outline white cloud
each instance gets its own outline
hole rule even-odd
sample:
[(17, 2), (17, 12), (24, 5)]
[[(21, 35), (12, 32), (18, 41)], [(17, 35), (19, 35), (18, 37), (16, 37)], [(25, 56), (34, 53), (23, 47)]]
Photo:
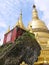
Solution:
[(3, 39), (0, 39), (0, 46), (3, 45)]
[(0, 47), (3, 43), (4, 35), (4, 32), (0, 33)]

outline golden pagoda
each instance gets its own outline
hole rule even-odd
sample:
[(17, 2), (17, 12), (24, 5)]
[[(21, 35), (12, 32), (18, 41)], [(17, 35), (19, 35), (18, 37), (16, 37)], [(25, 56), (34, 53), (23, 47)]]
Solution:
[[(33, 64), (35, 65), (39, 65), (44, 63), (48, 64), (49, 62), (49, 31), (45, 24), (42, 20), (39, 19), (37, 9), (36, 11), (36, 7), (37, 6), (33, 5), (32, 18), (33, 19), (29, 22), (28, 26), (28, 30), (31, 31), (33, 31), (31, 32), (35, 34), (36, 41), (37, 40), (41, 47), (41, 52), (39, 58), (38, 56), (38, 61)], [(32, 26), (32, 30), (31, 28)]]

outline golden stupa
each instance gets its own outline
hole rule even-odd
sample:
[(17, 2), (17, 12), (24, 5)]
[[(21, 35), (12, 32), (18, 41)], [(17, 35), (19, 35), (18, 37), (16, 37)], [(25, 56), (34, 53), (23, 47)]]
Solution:
[[(38, 56), (38, 61), (33, 64), (35, 65), (39, 65), (45, 63), (49, 63), (49, 31), (45, 24), (42, 20), (39, 19), (37, 9), (36, 11), (36, 7), (37, 6), (33, 5), (32, 18), (33, 19), (29, 22), (28, 26), (28, 30), (31, 31), (32, 31), (33, 34), (34, 32), (36, 40), (38, 41), (41, 47), (41, 53), (39, 57)], [(31, 28), (32, 26), (32, 30)]]

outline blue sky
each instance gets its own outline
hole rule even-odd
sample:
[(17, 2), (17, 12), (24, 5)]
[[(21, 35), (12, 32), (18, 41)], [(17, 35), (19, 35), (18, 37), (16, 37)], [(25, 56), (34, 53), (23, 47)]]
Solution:
[(24, 25), (25, 27), (26, 25), (26, 28), (30, 20), (31, 22), (32, 19), (32, 8), (33, 4), (35, 4), (38, 11), (39, 18), (43, 20), (47, 26), (49, 30), (49, 0), (0, 0), (0, 40), (1, 38), (0, 45), (1, 45), (3, 41), (4, 35), (4, 34), (7, 30), (8, 26), (10, 25), (11, 30), (12, 29), (16, 23), (20, 14), (22, 8), (22, 17), (23, 19), (22, 18)]

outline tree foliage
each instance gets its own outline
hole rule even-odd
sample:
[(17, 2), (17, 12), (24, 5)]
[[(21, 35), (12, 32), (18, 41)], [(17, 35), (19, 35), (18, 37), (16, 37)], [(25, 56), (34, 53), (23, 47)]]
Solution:
[(4, 64), (2, 65), (20, 65), (21, 62), (24, 61), (29, 65), (33, 65), (36, 60), (37, 62), (38, 57), (40, 54), (40, 50), (41, 50), (40, 46), (36, 40), (34, 34), (28, 32), (24, 32), (26, 33), (22, 34), (22, 36), (18, 37), (19, 38), (15, 40), (15, 44), (13, 44), (13, 47), (11, 46), (12, 47), (11, 50), (10, 49), (4, 58), (3, 57), (4, 61)]

